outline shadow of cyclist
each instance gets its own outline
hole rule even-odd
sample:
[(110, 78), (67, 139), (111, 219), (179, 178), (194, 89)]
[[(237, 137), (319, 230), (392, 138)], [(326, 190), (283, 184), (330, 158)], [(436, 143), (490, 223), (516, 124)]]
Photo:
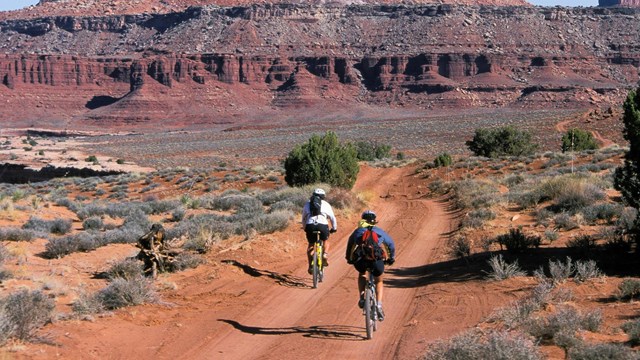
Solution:
[(235, 260), (222, 260), (222, 263), (229, 264), (237, 267), (247, 274), (253, 277), (258, 277), (265, 276), (275, 280), (277, 284), (288, 287), (300, 287), (309, 288), (312, 286), (307, 284), (303, 278), (298, 277), (285, 274), (282, 274), (267, 270), (258, 269), (246, 264), (241, 263)]
[(218, 321), (224, 322), (232, 326), (236, 329), (242, 332), (254, 335), (277, 335), (300, 334), (304, 337), (328, 339), (329, 340), (356, 341), (366, 340), (366, 336), (358, 334), (365, 330), (359, 327), (339, 325), (312, 326), (310, 327), (293, 327), (271, 328), (243, 325), (236, 321), (227, 319), (218, 319)]

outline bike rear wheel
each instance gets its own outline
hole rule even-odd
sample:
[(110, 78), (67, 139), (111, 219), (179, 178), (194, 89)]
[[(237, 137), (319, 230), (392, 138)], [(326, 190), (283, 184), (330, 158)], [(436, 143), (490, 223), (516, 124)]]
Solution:
[(312, 265), (313, 267), (313, 288), (317, 288), (317, 287), (319, 280), (319, 275), (318, 256), (317, 251), (314, 250), (313, 255)]
[(316, 231), (316, 240), (314, 244), (312, 265), (313, 269), (313, 288), (317, 288), (318, 282), (322, 282), (323, 278), (322, 261), (322, 246), (320, 240), (320, 233)]
[(365, 291), (365, 302), (364, 306), (365, 318), (365, 323), (367, 339), (372, 339), (375, 328), (375, 322), (374, 318), (375, 314), (375, 309), (373, 308), (374, 300), (371, 289), (367, 288)]

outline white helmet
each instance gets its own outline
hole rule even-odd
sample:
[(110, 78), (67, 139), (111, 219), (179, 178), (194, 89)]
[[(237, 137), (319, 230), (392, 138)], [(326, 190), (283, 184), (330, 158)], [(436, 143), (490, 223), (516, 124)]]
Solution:
[(316, 195), (324, 199), (326, 194), (324, 190), (320, 188), (316, 188), (313, 193), (313, 195)]

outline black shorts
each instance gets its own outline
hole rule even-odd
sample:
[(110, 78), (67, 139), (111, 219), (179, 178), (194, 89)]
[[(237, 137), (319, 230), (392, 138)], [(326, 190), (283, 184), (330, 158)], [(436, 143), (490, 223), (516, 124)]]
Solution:
[(306, 236), (309, 243), (311, 244), (315, 242), (316, 240), (316, 234), (312, 233), (315, 231), (320, 231), (320, 239), (323, 240), (327, 240), (329, 236), (329, 228), (327, 224), (307, 224), (305, 227)]
[(365, 273), (371, 267), (372, 273), (375, 277), (378, 277), (384, 273), (384, 261), (382, 260), (373, 261), (359, 260), (354, 263), (353, 265), (360, 274)]

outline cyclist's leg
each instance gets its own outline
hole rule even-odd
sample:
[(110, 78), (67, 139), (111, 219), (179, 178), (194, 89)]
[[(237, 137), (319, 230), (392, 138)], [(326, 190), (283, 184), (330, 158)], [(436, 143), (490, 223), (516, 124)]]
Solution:
[(312, 269), (313, 256), (315, 240), (314, 228), (313, 224), (307, 224), (305, 227), (305, 232), (308, 245), (307, 249), (308, 267), (310, 274)]
[(367, 281), (366, 262), (362, 261), (358, 261), (353, 264), (354, 267), (359, 273), (357, 280), (359, 299), (359, 307), (363, 308), (364, 304), (364, 293)]
[(374, 281), (376, 285), (376, 299), (378, 304), (382, 304), (383, 293), (384, 291), (383, 284), (384, 264), (384, 260), (377, 260), (373, 268)]

